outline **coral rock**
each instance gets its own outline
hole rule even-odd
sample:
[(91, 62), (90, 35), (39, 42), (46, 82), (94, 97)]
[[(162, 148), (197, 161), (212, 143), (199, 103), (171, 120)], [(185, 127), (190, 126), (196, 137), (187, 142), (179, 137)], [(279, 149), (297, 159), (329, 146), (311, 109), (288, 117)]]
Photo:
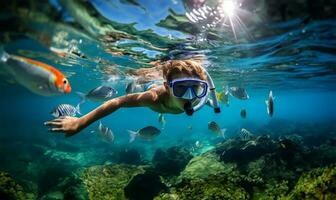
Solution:
[(330, 167), (322, 168), (315, 169), (309, 172), (302, 175), (296, 185), (292, 192), (288, 195), (287, 199), (320, 199), (331, 200), (336, 199), (336, 165)]
[(26, 200), (35, 199), (35, 195), (34, 194), (25, 192), (22, 186), (17, 183), (16, 182), (8, 173), (4, 172), (0, 172), (0, 194), (1, 200)]

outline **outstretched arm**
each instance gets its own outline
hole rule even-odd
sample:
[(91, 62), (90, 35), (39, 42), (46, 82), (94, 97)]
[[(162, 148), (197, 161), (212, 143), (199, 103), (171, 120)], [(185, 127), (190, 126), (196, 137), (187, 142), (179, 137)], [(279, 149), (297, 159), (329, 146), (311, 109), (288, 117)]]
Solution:
[(155, 103), (157, 98), (157, 94), (151, 91), (147, 91), (147, 92), (131, 94), (113, 99), (106, 102), (94, 110), (82, 117), (81, 118), (84, 127), (85, 127), (101, 118), (105, 117), (105, 116), (110, 114), (122, 107), (145, 107)]
[(112, 113), (122, 107), (146, 107), (157, 103), (158, 96), (154, 90), (150, 90), (142, 93), (131, 94), (112, 99), (104, 103), (92, 111), (85, 115), (79, 118), (75, 117), (63, 117), (55, 119), (51, 121), (46, 122), (45, 125), (52, 126), (51, 131), (54, 132), (62, 132), (69, 136), (74, 135), (94, 122)]

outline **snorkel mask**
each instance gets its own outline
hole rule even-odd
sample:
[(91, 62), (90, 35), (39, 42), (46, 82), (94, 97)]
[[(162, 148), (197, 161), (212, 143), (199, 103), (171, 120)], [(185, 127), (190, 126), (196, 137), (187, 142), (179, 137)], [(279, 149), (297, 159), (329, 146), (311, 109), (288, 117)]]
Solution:
[[(172, 88), (172, 92), (174, 96), (181, 99), (188, 100), (184, 105), (184, 109), (187, 115), (191, 116), (194, 112), (198, 110), (205, 105), (208, 99), (208, 94), (210, 93), (213, 103), (215, 113), (219, 113), (220, 110), (215, 92), (215, 87), (213, 82), (208, 72), (204, 70), (207, 76), (207, 81), (202, 80), (194, 78), (188, 78), (174, 79), (169, 83), (169, 87)], [(196, 100), (196, 105), (193, 105)]]
[(208, 89), (208, 85), (206, 81), (203, 81), (199, 79), (191, 78), (181, 78), (179, 79), (175, 79), (171, 81), (169, 85), (172, 89), (173, 94), (175, 97), (187, 100), (193, 100), (197, 98), (201, 99), (202, 98), (207, 95)]

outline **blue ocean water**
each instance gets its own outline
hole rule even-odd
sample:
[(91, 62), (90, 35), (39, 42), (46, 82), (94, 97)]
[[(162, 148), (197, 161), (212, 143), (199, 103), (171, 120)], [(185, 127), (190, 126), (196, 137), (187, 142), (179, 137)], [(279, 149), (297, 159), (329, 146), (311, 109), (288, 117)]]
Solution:
[[(271, 22), (265, 27), (266, 36), (249, 38), (242, 36), (235, 40), (232, 34), (228, 33), (223, 40), (214, 40), (204, 44), (189, 44), (191, 35), (183, 31), (156, 25), (171, 13), (170, 9), (179, 14), (186, 12), (185, 4), (179, 1), (161, 1), (153, 3), (149, 1), (139, 1), (143, 7), (131, 4), (124, 4), (118, 1), (107, 1), (93, 0), (88, 2), (100, 15), (101, 24), (93, 22), (75, 12), (78, 1), (52, 1), (43, 3), (59, 10), (60, 17), (48, 19), (43, 11), (30, 11), (34, 14), (44, 14), (41, 20), (30, 16), (25, 19), (19, 13), (17, 22), (25, 28), (14, 30), (9, 26), (1, 30), (1, 46), (8, 53), (23, 56), (44, 62), (57, 68), (67, 76), (72, 86), (72, 93), (60, 96), (44, 97), (35, 94), (18, 84), (4, 69), (4, 62), (0, 66), (0, 88), (1, 92), (0, 105), (0, 169), (21, 180), (27, 177), (40, 177), (27, 173), (28, 168), (38, 162), (54, 162), (56, 166), (55, 176), (64, 177), (67, 172), (56, 173), (57, 169), (68, 167), (70, 171), (83, 167), (105, 164), (118, 163), (118, 153), (124, 149), (136, 149), (140, 154), (143, 161), (150, 162), (157, 149), (175, 146), (183, 146), (191, 151), (197, 140), (204, 145), (204, 149), (192, 154), (197, 155), (214, 147), (219, 143), (238, 136), (242, 127), (257, 135), (269, 134), (277, 137), (282, 135), (302, 133), (325, 134), (335, 132), (333, 125), (336, 121), (336, 23), (335, 19), (322, 19), (305, 22), (303, 18), (296, 18), (283, 22)], [(124, 73), (126, 69), (136, 69), (149, 66), (149, 62), (163, 58), (180, 59), (182, 54), (175, 55), (173, 50), (189, 55), (194, 54), (202, 54), (206, 58), (204, 66), (212, 76), (219, 92), (225, 85), (245, 87), (250, 97), (247, 101), (230, 96), (229, 106), (220, 103), (221, 113), (216, 115), (211, 107), (205, 106), (191, 117), (184, 114), (164, 114), (166, 123), (159, 136), (149, 142), (138, 139), (130, 144), (128, 130), (138, 130), (149, 125), (161, 128), (158, 118), (158, 114), (147, 108), (122, 108), (100, 121), (114, 132), (115, 139), (113, 143), (105, 143), (91, 131), (96, 130), (99, 122), (94, 123), (73, 137), (65, 138), (62, 133), (51, 133), (43, 123), (54, 118), (49, 114), (53, 108), (62, 103), (75, 105), (81, 100), (75, 92), (86, 92), (103, 84), (111, 86), (118, 91), (118, 96), (125, 95), (125, 88), (130, 79)], [(68, 47), (69, 41), (75, 41), (76, 46), (87, 58), (59, 57), (47, 49), (51, 46)], [(133, 39), (116, 39), (106, 42), (100, 34), (109, 20), (116, 24), (113, 29), (132, 35)], [(217, 122), (221, 128), (227, 128), (224, 139), (208, 131), (208, 124), (211, 120)], [(275, 97), (274, 114), (271, 118), (267, 113), (265, 101), (271, 89)], [(81, 111), (84, 115), (102, 104), (88, 101), (81, 106)], [(12, 18), (15, 7), (1, 12), (1, 21)], [(112, 55), (108, 49), (122, 50), (123, 55)], [(248, 111), (245, 119), (240, 116), (240, 111), (243, 107)], [(48, 190), (48, 185), (39, 191), (41, 197)], [(133, 27), (138, 35), (131, 32), (130, 23), (135, 23)], [(89, 22), (93, 27), (86, 27)], [(25, 23), (30, 23), (27, 29)]]

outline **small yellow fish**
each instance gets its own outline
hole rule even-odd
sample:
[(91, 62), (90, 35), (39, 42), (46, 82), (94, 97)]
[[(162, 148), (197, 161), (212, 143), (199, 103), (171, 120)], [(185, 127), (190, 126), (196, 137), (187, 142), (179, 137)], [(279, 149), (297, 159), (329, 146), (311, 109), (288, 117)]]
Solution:
[(229, 106), (229, 95), (228, 91), (223, 91), (221, 92), (216, 92), (216, 96), (218, 100), (224, 104), (224, 105)]

